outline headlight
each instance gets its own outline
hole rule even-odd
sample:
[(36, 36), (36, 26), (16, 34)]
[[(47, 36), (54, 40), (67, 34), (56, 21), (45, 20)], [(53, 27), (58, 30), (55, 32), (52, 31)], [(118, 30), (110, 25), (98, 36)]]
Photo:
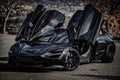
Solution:
[(9, 51), (13, 52), (17, 52), (18, 51), (16, 47), (14, 47)]
[(10, 56), (12, 54), (12, 50), (10, 50), (9, 53)]
[(9, 55), (13, 54), (18, 52), (18, 49), (16, 47), (12, 47), (9, 51)]

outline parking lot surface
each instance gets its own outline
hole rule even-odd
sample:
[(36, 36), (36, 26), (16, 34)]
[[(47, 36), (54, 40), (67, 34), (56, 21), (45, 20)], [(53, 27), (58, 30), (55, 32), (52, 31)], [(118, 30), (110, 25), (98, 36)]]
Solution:
[(15, 41), (14, 42), (15, 36), (13, 35), (1, 35), (0, 33), (0, 80), (120, 80), (120, 41), (115, 41), (116, 47), (116, 52), (113, 63), (105, 63), (95, 62), (87, 64), (81, 64), (76, 70), (72, 71), (64, 71), (58, 66), (54, 66), (47, 68), (25, 67), (21, 67), (9, 65), (7, 63), (8, 56), (8, 52), (10, 47)]

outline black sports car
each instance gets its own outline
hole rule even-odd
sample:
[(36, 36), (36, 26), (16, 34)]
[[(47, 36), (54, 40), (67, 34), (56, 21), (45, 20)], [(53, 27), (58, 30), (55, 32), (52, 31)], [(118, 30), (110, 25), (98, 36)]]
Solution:
[(79, 10), (75, 12), (75, 13), (69, 22), (67, 29), (65, 29), (61, 28), (65, 20), (65, 16), (61, 13), (55, 10), (46, 10), (43, 6), (39, 5), (38, 5), (36, 9), (28, 15), (23, 24), (16, 38), (16, 42), (11, 48), (9, 52), (9, 58), (8, 62), (9, 64), (30, 65), (41, 65), (45, 66), (56, 65), (60, 65), (64, 66), (66, 70), (74, 70), (78, 67), (80, 63), (88, 63), (92, 61), (93, 60), (100, 60), (103, 62), (112, 62), (114, 57), (115, 51), (115, 45), (112, 39), (107, 33), (107, 32), (102, 29), (103, 23), (104, 25), (104, 20), (102, 14), (96, 10), (96, 8), (90, 4), (86, 5), (83, 11)]

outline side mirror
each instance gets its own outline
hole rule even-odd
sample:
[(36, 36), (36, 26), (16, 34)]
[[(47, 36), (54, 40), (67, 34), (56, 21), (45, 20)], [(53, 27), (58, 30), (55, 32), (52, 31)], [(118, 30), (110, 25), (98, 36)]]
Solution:
[(108, 35), (108, 31), (106, 30), (101, 29), (101, 31), (103, 34), (104, 35)]

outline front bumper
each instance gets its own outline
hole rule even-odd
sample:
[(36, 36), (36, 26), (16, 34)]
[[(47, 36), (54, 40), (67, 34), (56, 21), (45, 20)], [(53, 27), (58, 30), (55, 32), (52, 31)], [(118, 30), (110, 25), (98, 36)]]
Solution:
[(61, 59), (52, 59), (46, 58), (39, 56), (19, 56), (9, 55), (9, 58), (17, 64), (22, 65), (47, 65), (45, 66), (50, 65), (64, 65), (65, 63), (65, 61)]

